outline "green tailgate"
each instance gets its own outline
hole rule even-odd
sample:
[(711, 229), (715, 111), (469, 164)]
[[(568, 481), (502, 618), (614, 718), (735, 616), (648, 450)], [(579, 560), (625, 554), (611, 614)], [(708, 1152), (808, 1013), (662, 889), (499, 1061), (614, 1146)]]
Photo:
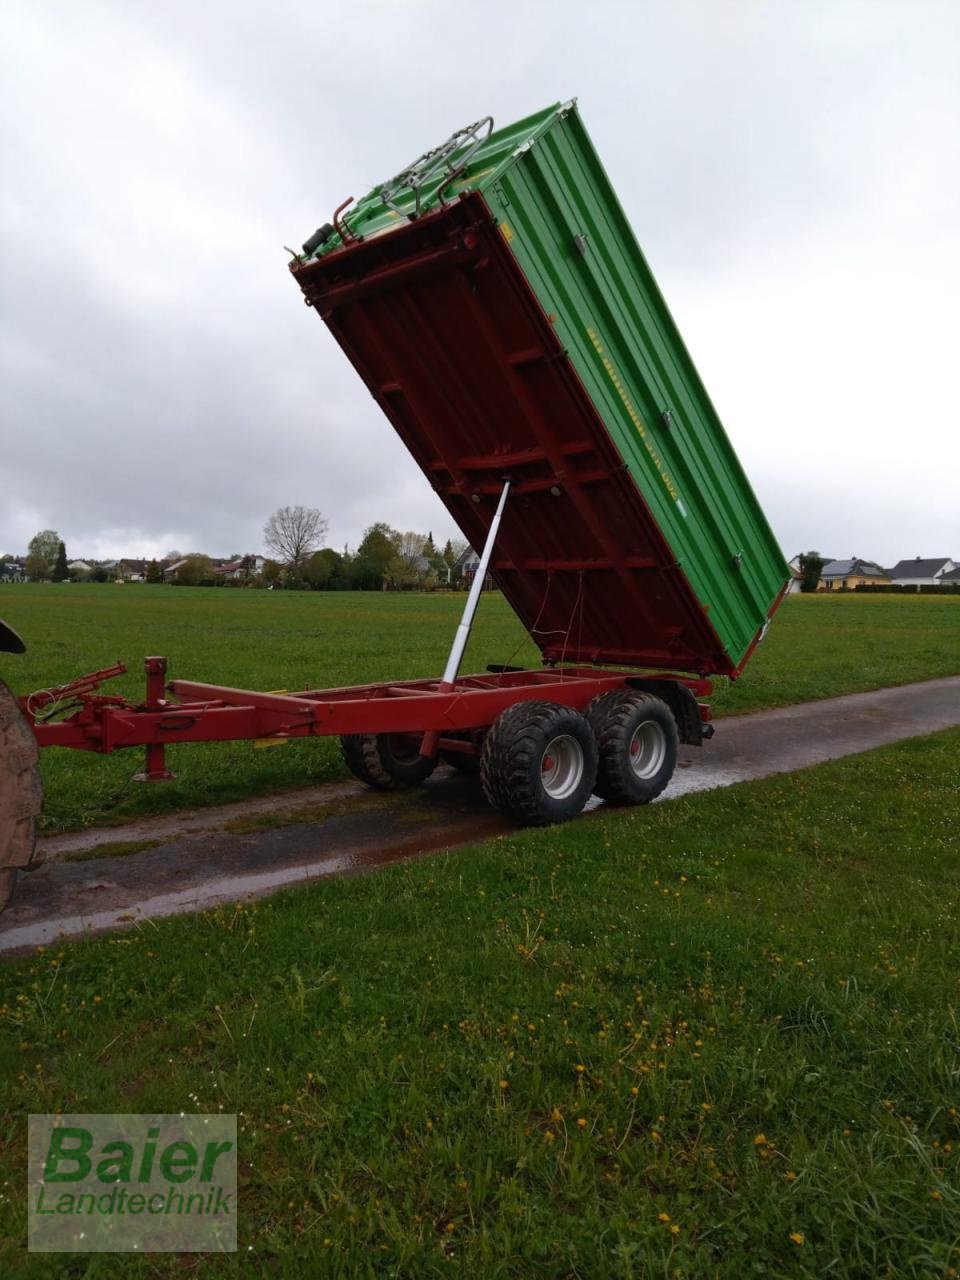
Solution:
[[(508, 244), (555, 329), (611, 437), (733, 663), (741, 663), (790, 576), (785, 561), (699, 377), (573, 103), (557, 105), (488, 136), (473, 153), (465, 170), (440, 190), (447, 203), (464, 190), (482, 191)], [(366, 238), (387, 232), (415, 209), (411, 188), (400, 186), (390, 209), (383, 202), (384, 183), (347, 214), (348, 230)], [(421, 188), (419, 214), (437, 206), (439, 173)], [(319, 252), (323, 255), (342, 242), (334, 235)], [(458, 152), (445, 169), (456, 168)]]

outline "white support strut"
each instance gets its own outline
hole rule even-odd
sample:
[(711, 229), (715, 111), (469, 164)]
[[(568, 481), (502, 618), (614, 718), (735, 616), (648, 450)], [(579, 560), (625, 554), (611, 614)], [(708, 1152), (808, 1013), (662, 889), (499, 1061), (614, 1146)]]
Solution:
[(452, 687), (457, 678), (476, 612), (510, 486), (510, 481), (506, 480), (484, 545), (449, 655), (442, 679), (443, 686)]

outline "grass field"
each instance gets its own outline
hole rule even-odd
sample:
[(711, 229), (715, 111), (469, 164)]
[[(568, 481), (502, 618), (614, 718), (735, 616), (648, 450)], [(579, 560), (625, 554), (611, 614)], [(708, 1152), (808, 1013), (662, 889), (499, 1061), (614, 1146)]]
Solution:
[[(463, 595), (294, 593), (106, 585), (0, 586), (0, 614), (20, 630), (31, 647), (23, 658), (4, 655), (0, 671), (17, 691), (26, 692), (123, 659), (131, 673), (114, 687), (134, 697), (142, 696), (142, 656), (156, 652), (169, 657), (171, 674), (258, 689), (304, 688), (438, 675), (463, 604)], [(789, 597), (740, 682), (719, 681), (714, 704), (718, 716), (960, 672), (960, 597)], [(107, 758), (56, 750), (44, 753), (47, 829), (63, 829), (185, 807), (227, 801), (344, 776), (335, 742), (316, 739), (261, 751), (248, 743), (172, 748), (169, 757), (178, 776), (175, 782), (145, 787), (129, 780), (141, 766), (140, 753), (121, 753)], [(537, 653), (501, 595), (485, 596), (463, 670), (483, 670), (489, 662), (537, 663)]]
[(27, 1111), (238, 1111), (241, 1130), (240, 1256), (59, 1259), (56, 1275), (173, 1277), (248, 1274), (275, 1277), (686, 1277), (923, 1278), (956, 1276), (960, 1266), (960, 1033), (957, 1020), (960, 865), (959, 732), (953, 731), (797, 773), (636, 811), (604, 812), (557, 830), (528, 832), (362, 878), (314, 885), (272, 899), (45, 952), (0, 970), (0, 1274), (46, 1280), (50, 1259), (25, 1255), (22, 1158)]

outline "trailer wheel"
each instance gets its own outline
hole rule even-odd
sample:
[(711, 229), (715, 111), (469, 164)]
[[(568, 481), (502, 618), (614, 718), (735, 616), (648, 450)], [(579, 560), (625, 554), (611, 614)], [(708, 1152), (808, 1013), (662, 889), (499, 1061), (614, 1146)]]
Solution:
[(0, 680), (0, 912), (6, 906), (16, 881), (19, 869), (28, 867), (34, 860), (36, 845), (36, 821), (42, 809), (42, 788), (38, 766), (38, 749), (36, 740), (13, 695), (4, 682)]
[(651, 694), (619, 691), (599, 696), (590, 703), (585, 712), (598, 744), (599, 764), (595, 793), (609, 803), (628, 805), (649, 803), (665, 789), (676, 767), (678, 744), (678, 729), (673, 713), (664, 701)]
[(594, 788), (598, 754), (593, 732), (584, 716), (571, 708), (547, 702), (520, 702), (502, 712), (485, 737), (481, 756), (481, 779), (488, 802), (524, 825), (539, 826), (566, 821), (580, 813)]
[(403, 735), (376, 735), (343, 735), (340, 740), (344, 760), (353, 775), (367, 785), (380, 790), (394, 790), (418, 785), (431, 775), (438, 761), (420, 756), (417, 744)]

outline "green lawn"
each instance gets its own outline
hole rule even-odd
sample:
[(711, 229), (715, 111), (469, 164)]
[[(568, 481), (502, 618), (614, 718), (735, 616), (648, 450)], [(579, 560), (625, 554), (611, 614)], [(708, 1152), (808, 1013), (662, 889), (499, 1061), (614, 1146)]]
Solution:
[[(20, 630), (31, 648), (23, 659), (4, 655), (0, 670), (15, 689), (26, 692), (123, 659), (132, 673), (114, 684), (116, 691), (142, 695), (142, 656), (159, 652), (169, 657), (171, 675), (262, 689), (314, 687), (439, 675), (463, 604), (463, 595), (296, 593), (108, 585), (0, 586), (0, 614)], [(960, 597), (789, 597), (739, 683), (719, 682), (714, 704), (719, 715), (960, 672)], [(172, 748), (169, 757), (179, 779), (172, 783), (144, 787), (129, 780), (141, 766), (140, 753), (123, 753), (107, 758), (56, 750), (45, 752), (46, 824), (50, 830), (120, 820), (140, 814), (226, 801), (344, 776), (336, 742), (316, 740), (263, 751), (248, 743)], [(502, 596), (485, 596), (463, 670), (482, 670), (490, 662), (537, 663), (537, 655)]]
[[(55, 1111), (238, 1111), (241, 1130), (240, 1250), (246, 1274), (274, 1277), (731, 1277), (950, 1277), (960, 1269), (960, 1035), (957, 1022), (960, 920), (960, 732), (952, 731), (785, 776), (633, 811), (603, 812), (556, 830), (530, 831), (362, 878), (313, 885), (250, 905), (148, 925), (128, 934), (54, 949), (0, 969), (0, 1274), (46, 1278), (50, 1260), (24, 1255), (23, 1158), (26, 1113)], [(56, 1275), (217, 1276), (238, 1273), (235, 1258), (65, 1258)]]

